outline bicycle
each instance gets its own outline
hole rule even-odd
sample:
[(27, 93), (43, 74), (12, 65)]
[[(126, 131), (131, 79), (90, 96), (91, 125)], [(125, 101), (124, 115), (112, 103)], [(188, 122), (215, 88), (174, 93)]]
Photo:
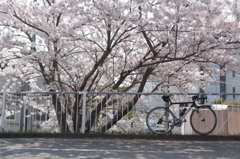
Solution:
[[(204, 102), (207, 98), (207, 96), (201, 98), (198, 96), (193, 96), (192, 98), (192, 102), (172, 102), (170, 98), (170, 95), (165, 95), (161, 98), (167, 103), (166, 107), (156, 107), (150, 110), (147, 115), (146, 118), (146, 124), (150, 131), (154, 133), (159, 135), (163, 135), (171, 132), (171, 131), (175, 126), (177, 127), (181, 127), (183, 122), (186, 122), (185, 116), (192, 110), (192, 112), (190, 116), (190, 124), (193, 130), (197, 133), (201, 135), (207, 135), (211, 133), (215, 128), (217, 123), (217, 118), (216, 113), (212, 110), (211, 106), (207, 105), (202, 105), (197, 101), (201, 100), (203, 104)], [(191, 104), (190, 106), (186, 107), (179, 113), (179, 117), (178, 117), (170, 110), (170, 106), (172, 105), (176, 105), (177, 104)]]

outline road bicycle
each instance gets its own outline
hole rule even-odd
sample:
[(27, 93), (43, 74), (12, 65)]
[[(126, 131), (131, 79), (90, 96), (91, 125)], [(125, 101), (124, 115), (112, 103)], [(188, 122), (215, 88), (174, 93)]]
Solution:
[[(186, 115), (190, 112), (191, 112), (190, 119), (190, 124), (193, 130), (197, 133), (201, 135), (206, 135), (211, 133), (215, 128), (217, 123), (217, 119), (216, 114), (211, 107), (212, 106), (207, 105), (203, 105), (205, 100), (207, 99), (207, 96), (201, 98), (198, 96), (192, 96), (192, 102), (172, 102), (170, 96), (171, 95), (166, 95), (162, 96), (162, 98), (166, 103), (165, 107), (159, 106), (161, 107), (156, 107), (150, 110), (147, 115), (146, 118), (146, 124), (150, 131), (151, 131), (156, 134), (161, 135), (170, 133), (172, 129), (176, 126), (177, 127), (181, 127), (184, 121), (185, 123), (186, 121)], [(170, 110), (170, 106), (175, 105), (179, 105), (177, 104), (187, 105), (185, 104), (190, 104), (190, 106), (186, 107), (179, 113), (179, 117), (178, 117)]]

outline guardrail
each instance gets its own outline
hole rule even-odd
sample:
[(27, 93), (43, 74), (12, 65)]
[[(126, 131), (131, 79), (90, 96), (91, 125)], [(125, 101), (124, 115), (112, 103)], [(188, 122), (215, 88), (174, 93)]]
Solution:
[[(163, 102), (161, 97), (164, 93), (124, 93), (118, 92), (114, 93), (106, 92), (0, 92), (1, 120), (1, 132), (40, 132), (77, 133), (112, 133), (135, 134), (146, 134), (150, 133), (146, 125), (145, 120), (147, 112), (154, 107), (159, 106), (164, 106), (165, 103)], [(208, 104), (216, 103), (219, 102), (224, 104), (213, 104), (212, 107), (216, 112), (218, 120), (217, 126), (212, 134), (232, 135), (236, 134), (240, 134), (240, 108), (238, 98), (240, 94), (206, 94), (208, 97)], [(175, 128), (172, 133), (175, 134), (196, 134), (192, 131), (187, 115), (186, 120), (188, 121), (179, 128)], [(175, 92), (173, 101), (191, 101), (190, 97), (196, 93), (183, 94)], [(177, 105), (170, 108), (177, 114), (179, 114), (179, 110), (185, 105)], [(225, 102), (220, 101), (222, 97), (226, 98)]]

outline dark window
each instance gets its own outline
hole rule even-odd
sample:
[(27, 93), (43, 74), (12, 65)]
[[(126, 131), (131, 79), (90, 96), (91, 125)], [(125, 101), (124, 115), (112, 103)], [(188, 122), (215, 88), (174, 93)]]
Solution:
[(236, 88), (234, 86), (232, 89), (233, 97), (234, 100), (235, 98)]
[(35, 109), (34, 113), (35, 111), (35, 120), (38, 121), (46, 121), (48, 118), (48, 114), (44, 113), (37, 109)]
[(6, 117), (7, 120), (11, 120), (15, 119), (15, 114), (13, 114)]
[(6, 113), (6, 119), (9, 120), (14, 120), (15, 118), (15, 113), (16, 113), (14, 109), (9, 107), (12, 105), (9, 106), (8, 104), (8, 108), (7, 112), (9, 113)]
[[(225, 66), (220, 66), (220, 68), (222, 72), (222, 74), (220, 74), (220, 83), (221, 81), (220, 86), (220, 93), (226, 93), (226, 78), (225, 73), (224, 69), (225, 71)], [(222, 97), (225, 101), (226, 99), (226, 95), (223, 94)]]

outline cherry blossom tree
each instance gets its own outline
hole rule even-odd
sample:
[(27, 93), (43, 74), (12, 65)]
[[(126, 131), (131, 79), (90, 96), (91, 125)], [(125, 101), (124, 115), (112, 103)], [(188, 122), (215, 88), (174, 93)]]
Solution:
[[(164, 0), (160, 1), (152, 0), (67, 0), (39, 0), (35, 2), (30, 1), (2, 0), (0, 4), (1, 24), (1, 76), (12, 77), (5, 84), (4, 89), (14, 90), (27, 82), (33, 91), (41, 91), (62, 92), (67, 91), (80, 92), (84, 91), (91, 92), (126, 92), (133, 91), (142, 93), (147, 82), (153, 80), (158, 82), (152, 92), (156, 91), (166, 85), (175, 85), (184, 90), (194, 85), (199, 86), (204, 81), (214, 80), (214, 75), (220, 73), (221, 70), (212, 69), (208, 63), (215, 63), (237, 71), (239, 67), (239, 61), (235, 58), (239, 55), (238, 48), (239, 43), (238, 28), (239, 15), (236, 11), (236, 6), (227, 0)], [(61, 133), (66, 130), (66, 114), (71, 114), (74, 125), (74, 130), (78, 131), (81, 126), (81, 113), (78, 108), (78, 102), (82, 100), (80, 96), (74, 95), (64, 95), (64, 102), (59, 100), (56, 94), (52, 94), (52, 101), (57, 115), (58, 123), (61, 123)], [(126, 103), (126, 108), (120, 111), (108, 123), (99, 125), (108, 129), (115, 124), (137, 103), (139, 95), (133, 97), (132, 102)], [(101, 109), (106, 107), (108, 102), (114, 101), (110, 95), (106, 95), (96, 105), (96, 109), (90, 113), (86, 125), (89, 132), (91, 128), (90, 122), (100, 113)], [(201, 66), (206, 73), (202, 74), (196, 66)], [(67, 111), (62, 111), (61, 107), (65, 107)], [(71, 107), (74, 111), (72, 115)]]

